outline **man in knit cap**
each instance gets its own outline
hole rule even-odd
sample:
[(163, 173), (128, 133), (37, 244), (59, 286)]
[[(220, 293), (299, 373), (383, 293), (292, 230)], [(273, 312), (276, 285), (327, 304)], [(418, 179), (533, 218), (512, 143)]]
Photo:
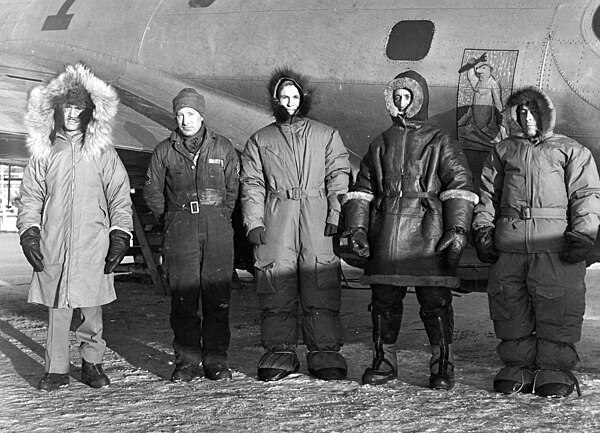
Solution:
[(226, 363), (230, 338), (229, 317), (230, 295), (234, 253), (231, 217), (238, 194), (239, 182), (239, 160), (234, 148), (228, 139), (212, 131), (205, 122), (205, 104), (203, 96), (191, 88), (183, 88), (173, 100), (173, 110), (178, 126), (167, 139), (157, 145), (149, 165), (144, 193), (145, 200), (156, 217), (164, 218), (165, 228), (163, 244), (164, 265), (172, 295), (170, 323), (174, 333), (173, 345), (177, 364), (170, 380), (187, 382), (199, 376), (201, 362), (206, 377), (212, 380), (229, 379), (233, 376)]

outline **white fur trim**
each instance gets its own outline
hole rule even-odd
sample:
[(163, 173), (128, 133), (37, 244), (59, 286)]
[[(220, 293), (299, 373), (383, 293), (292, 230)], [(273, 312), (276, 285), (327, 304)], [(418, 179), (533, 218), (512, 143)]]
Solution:
[(464, 190), (456, 189), (452, 189), (454, 190), (449, 190), (442, 192), (439, 196), (440, 201), (444, 201), (452, 199), (461, 199), (470, 201), (476, 205), (479, 201), (478, 195), (472, 192)]
[(356, 199), (361, 200), (363, 200), (369, 202), (373, 201), (375, 197), (373, 194), (359, 191), (354, 191), (343, 195), (341, 199), (341, 204), (343, 205), (350, 200)]

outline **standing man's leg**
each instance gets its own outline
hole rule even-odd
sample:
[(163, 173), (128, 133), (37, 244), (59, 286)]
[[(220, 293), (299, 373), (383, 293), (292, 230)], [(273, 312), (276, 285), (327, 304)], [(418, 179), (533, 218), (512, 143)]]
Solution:
[(533, 385), (533, 379), (537, 349), (534, 316), (526, 280), (529, 267), (527, 254), (506, 253), (501, 252), (496, 263), (490, 267), (487, 293), (489, 302), (490, 316), (493, 321), (496, 337), (501, 340), (496, 349), (501, 361), (506, 365), (494, 377), (494, 389), (498, 392), (509, 394), (520, 392), (531, 392)]
[(379, 285), (371, 285), (372, 297), (369, 306), (372, 320), (373, 358), (371, 367), (367, 368), (362, 377), (363, 384), (383, 384), (398, 377), (398, 370), (396, 348), (396, 343), (401, 326), (403, 311), (403, 302), (408, 288), (399, 286)]
[(103, 331), (102, 306), (95, 306), (93, 307), (81, 307), (80, 310), (82, 318), (82, 322), (76, 331), (76, 336), (77, 340), (80, 344), (79, 348), (82, 359), (81, 381), (93, 388), (101, 388), (110, 384), (110, 380), (103, 370), (102, 365), (103, 356), (106, 350), (106, 343), (102, 336)]
[(431, 347), (432, 356), (430, 362), (430, 376), (429, 381), (431, 389), (450, 390), (454, 385), (454, 361), (452, 347), (454, 324), (454, 315), (452, 305), (452, 294), (451, 289), (444, 287), (416, 287), (416, 293), (420, 306), (420, 317), (425, 327)]
[(45, 367), (46, 373), (38, 384), (38, 389), (43, 390), (50, 391), (69, 384), (69, 331), (73, 313), (73, 309), (62, 309), (48, 308), (49, 316), (47, 338), (45, 350)]
[(575, 388), (580, 395), (579, 383), (572, 371), (579, 360), (574, 344), (580, 340), (585, 309), (585, 262), (571, 264), (561, 261), (558, 253), (541, 253), (534, 255), (530, 262), (530, 270), (527, 283), (531, 288), (533, 309), (535, 313), (537, 344), (536, 363), (537, 369), (534, 392), (540, 396), (553, 397), (565, 397), (571, 394)]

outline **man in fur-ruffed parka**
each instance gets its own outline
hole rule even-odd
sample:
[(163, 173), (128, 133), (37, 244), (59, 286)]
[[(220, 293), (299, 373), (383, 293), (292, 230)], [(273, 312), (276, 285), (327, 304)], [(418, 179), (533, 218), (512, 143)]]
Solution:
[(600, 182), (594, 158), (589, 150), (566, 136), (553, 133), (556, 112), (550, 99), (537, 88), (524, 88), (513, 93), (507, 102), (506, 117), (511, 130), (510, 136), (495, 146), (484, 163), (481, 176), (480, 201), (475, 210), (473, 225), (476, 248), (480, 260), (490, 263), (488, 290), (490, 312), (496, 335), (501, 341), (496, 350), (505, 365), (494, 378), (494, 389), (500, 393), (533, 392), (541, 396), (566, 397), (578, 386), (572, 370), (579, 360), (574, 345), (580, 339), (585, 306), (585, 263), (598, 231), (600, 208)]
[(350, 170), (347, 151), (337, 130), (307, 117), (311, 106), (312, 92), (305, 77), (288, 69), (280, 69), (273, 73), (268, 86), (275, 122), (261, 129), (251, 136), (242, 155), (242, 210), (249, 241), (254, 245), (256, 276), (261, 312), (261, 335), (263, 344), (267, 351), (258, 362), (258, 377), (264, 381), (278, 380), (299, 369), (299, 362), (295, 351), (298, 341), (298, 302), (303, 312), (302, 326), (304, 341), (308, 348), (307, 361), (309, 371), (318, 378), (326, 380), (343, 379), (347, 373), (347, 363), (339, 351), (342, 345), (340, 263), (333, 251), (332, 237), (337, 231), (340, 209), (339, 197), (347, 192)]
[(28, 133), (27, 146), (31, 154), (20, 189), (21, 196), (17, 224), (24, 253), (34, 270), (28, 301), (48, 306), (49, 319), (45, 358), (46, 373), (37, 388), (49, 391), (69, 384), (69, 330), (74, 309), (79, 307), (83, 321), (76, 331), (82, 362), (81, 381), (94, 388), (106, 386), (110, 382), (100, 365), (107, 345), (103, 339), (102, 306), (116, 299), (112, 274), (126, 253), (133, 228), (129, 181), (127, 173), (112, 144), (111, 132), (119, 101), (116, 90), (96, 76), (83, 64), (67, 65), (66, 70), (46, 84), (33, 88), (30, 94), (25, 122)]
[(450, 389), (454, 385), (452, 344), (454, 320), (451, 289), (459, 286), (459, 281), (455, 274), (455, 268), (466, 243), (466, 234), (470, 226), (473, 208), (478, 199), (473, 190), (472, 174), (459, 144), (439, 128), (428, 122), (428, 108), (429, 96), (426, 80), (413, 70), (400, 74), (386, 85), (384, 92), (386, 106), (394, 123), (373, 141), (362, 160), (355, 184), (345, 199), (345, 213), (346, 229), (350, 231), (350, 245), (358, 255), (366, 258), (363, 282), (372, 285), (372, 301), (370, 305), (373, 327), (374, 356), (372, 365), (364, 373), (363, 382), (367, 384), (381, 384), (397, 377), (396, 341), (399, 334), (407, 286), (415, 286), (417, 298), (421, 306), (420, 315), (425, 327), (432, 349), (430, 386), (435, 389)]

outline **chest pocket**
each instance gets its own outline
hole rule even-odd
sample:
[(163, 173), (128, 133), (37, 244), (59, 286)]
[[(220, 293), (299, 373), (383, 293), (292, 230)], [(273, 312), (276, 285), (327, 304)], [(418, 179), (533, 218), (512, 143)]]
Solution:
[(224, 169), (224, 160), (219, 158), (208, 158), (208, 170), (207, 182), (201, 193), (200, 204), (207, 205), (220, 205), (223, 201), (225, 192)]

